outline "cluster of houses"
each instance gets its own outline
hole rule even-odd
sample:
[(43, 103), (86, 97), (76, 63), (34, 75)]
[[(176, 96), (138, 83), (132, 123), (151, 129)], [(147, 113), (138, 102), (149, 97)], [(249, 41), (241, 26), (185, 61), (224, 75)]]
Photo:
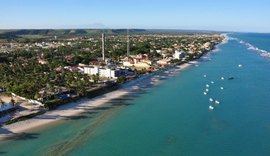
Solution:
[[(6, 42), (0, 43), (0, 53), (7, 53), (12, 52), (15, 50), (27, 50), (33, 49), (36, 51), (40, 51), (40, 49), (51, 49), (51, 48), (55, 49), (61, 47), (69, 46), (71, 47), (80, 43), (82, 42), (80, 41), (84, 41), (86, 40), (82, 37), (77, 37), (66, 39), (57, 39), (57, 36), (53, 36), (55, 37), (46, 41), (29, 43), (11, 42)], [(97, 44), (99, 40), (94, 38), (89, 37), (86, 41), (90, 41), (95, 45)], [(84, 48), (85, 51), (89, 51), (91, 50), (89, 48)], [(95, 50), (91, 49), (93, 51)]]
[[(144, 69), (148, 70), (155, 66), (165, 66), (170, 64), (171, 60), (176, 59), (181, 60), (186, 58), (186, 54), (180, 50), (176, 50), (174, 56), (169, 58), (165, 58), (155, 61), (151, 60), (147, 54), (130, 55), (129, 57), (125, 57), (125, 58), (121, 60), (120, 65), (118, 62), (118, 65), (114, 64), (107, 63), (106, 66), (92, 65), (79, 64), (77, 67), (67, 66), (55, 69), (58, 71), (65, 70), (81, 72), (81, 73), (90, 75), (90, 76), (94, 75), (98, 75), (100, 77), (114, 80), (120, 77), (127, 77), (134, 76), (136, 73), (128, 69), (134, 69), (139, 70)], [(39, 62), (42, 63), (44, 62)]]
[(99, 75), (99, 77), (101, 77), (109, 79), (116, 79), (120, 77), (126, 77), (133, 76), (136, 74), (132, 71), (128, 69), (134, 69), (139, 70), (144, 69), (148, 70), (154, 67), (155, 66), (165, 66), (170, 64), (171, 60), (176, 60), (174, 59), (181, 60), (185, 60), (186, 58), (186, 53), (180, 50), (176, 50), (172, 57), (167, 58), (163, 58), (155, 61), (150, 59), (148, 55), (146, 54), (131, 55), (121, 60), (120, 65), (118, 65), (112, 64), (114, 65), (107, 64), (106, 66), (90, 65), (79, 64), (79, 66), (78, 67), (74, 67), (68, 66), (63, 68), (72, 71), (76, 70), (79, 72), (90, 75)]
[(109, 78), (112, 79), (116, 79), (123, 76), (125, 77), (129, 76), (133, 76), (135, 73), (128, 69), (130, 69), (130, 68), (139, 70), (144, 69), (148, 70), (153, 67), (156, 66), (165, 66), (170, 64), (171, 60), (177, 59), (178, 60), (184, 60), (186, 57), (186, 53), (180, 50), (176, 50), (172, 57), (168, 58), (164, 58), (156, 61), (151, 60), (147, 54), (130, 55), (129, 57), (125, 57), (125, 58), (121, 60), (121, 65), (119, 66), (112, 66), (114, 67), (106, 66), (94, 66), (96, 65), (89, 66), (85, 65), (81, 68), (82, 67), (78, 68), (85, 74), (92, 75), (98, 75), (101, 77)]

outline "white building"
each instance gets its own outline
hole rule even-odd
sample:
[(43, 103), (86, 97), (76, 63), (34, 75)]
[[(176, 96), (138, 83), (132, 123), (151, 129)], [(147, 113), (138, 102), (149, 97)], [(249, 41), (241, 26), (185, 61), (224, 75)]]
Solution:
[(85, 67), (84, 68), (84, 73), (90, 75), (97, 75), (97, 74), (101, 77), (109, 78), (113, 78), (114, 79), (119, 77), (122, 76), (126, 75), (128, 72), (127, 70), (123, 69), (112, 69), (104, 67), (92, 66), (87, 66)]
[(174, 56), (173, 54), (175, 60), (176, 59), (180, 59), (178, 60), (185, 58), (186, 54), (185, 56), (185, 53), (180, 50), (176, 50)]
[(116, 78), (117, 78), (116, 73), (116, 71), (108, 68), (99, 68), (98, 73), (99, 71), (99, 76), (101, 77)]
[(98, 68), (96, 67), (85, 66), (83, 69), (85, 74), (92, 75), (94, 75), (98, 73)]

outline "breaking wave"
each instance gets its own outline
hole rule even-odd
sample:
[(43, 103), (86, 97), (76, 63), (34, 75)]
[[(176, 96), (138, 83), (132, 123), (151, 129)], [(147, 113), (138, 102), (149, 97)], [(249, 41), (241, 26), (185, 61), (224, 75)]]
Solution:
[(229, 37), (229, 40), (233, 40), (237, 41), (241, 44), (246, 46), (248, 50), (254, 51), (259, 53), (261, 55), (259, 56), (265, 57), (270, 59), (270, 52), (267, 51), (259, 48), (249, 43), (244, 41), (237, 38)]

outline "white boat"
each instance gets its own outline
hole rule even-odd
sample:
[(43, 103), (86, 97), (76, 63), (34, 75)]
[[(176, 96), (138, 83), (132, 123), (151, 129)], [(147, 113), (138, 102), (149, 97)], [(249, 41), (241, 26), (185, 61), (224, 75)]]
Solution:
[(214, 84), (214, 81), (211, 81), (211, 84)]
[(204, 75), (204, 78), (208, 77), (206, 76), (208, 75)]
[(205, 88), (207, 89), (204, 91), (209, 92), (209, 89)]
[(211, 86), (208, 84), (206, 84), (206, 87), (209, 88)]
[(209, 108), (209, 110), (214, 110), (214, 107), (210, 105)]
[(221, 80), (224, 80), (226, 78), (222, 77), (221, 76)]
[(209, 98), (209, 101), (212, 102), (214, 101), (213, 98)]
[(240, 64), (237, 66), (240, 68), (243, 66)]
[(217, 104), (219, 104), (221, 103), (217, 100), (215, 100), (216, 105)]
[(204, 92), (204, 95), (207, 95), (207, 92)]
[(220, 87), (221, 90), (224, 90), (224, 87)]

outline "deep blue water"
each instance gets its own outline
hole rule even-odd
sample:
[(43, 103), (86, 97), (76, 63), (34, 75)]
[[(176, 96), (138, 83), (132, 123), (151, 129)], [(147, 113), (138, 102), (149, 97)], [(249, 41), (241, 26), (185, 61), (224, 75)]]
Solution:
[[(232, 40), (226, 44), (219, 47), (221, 51), (209, 53), (200, 63), (198, 67), (191, 67), (171, 78), (159, 86), (146, 89), (143, 94), (138, 94), (113, 101), (102, 110), (97, 110), (93, 113), (89, 112), (45, 129), (34, 131), (16, 139), (0, 144), (0, 154), (11, 155), (62, 155), (127, 156), (141, 156), (145, 155), (150, 156), (164, 155), (169, 156), (187, 155), (192, 156), (209, 156), (213, 155), (224, 156), (263, 156), (270, 155), (270, 104), (269, 100), (270, 88), (270, 60), (251, 50), (237, 40)], [(256, 45), (256, 39), (246, 34), (233, 34), (233, 36), (266, 50), (269, 45), (267, 39), (260, 39), (267, 42)], [(209, 98), (217, 99), (221, 102), (219, 105), (209, 102)], [(206, 84), (210, 84), (209, 93), (206, 97), (203, 93), (206, 88)], [(215, 110), (208, 110), (209, 105), (213, 105)], [(227, 77), (235, 77), (228, 81)], [(116, 108), (115, 104), (123, 104)], [(221, 80), (222, 76), (226, 80)], [(224, 90), (219, 89), (224, 86)], [(242, 67), (238, 67), (240, 63)]]
[(270, 50), (270, 32), (269, 34), (259, 33), (236, 33), (238, 34), (233, 34), (230, 36), (236, 37), (249, 43), (256, 46), (257, 47), (261, 49), (265, 50), (269, 52)]

